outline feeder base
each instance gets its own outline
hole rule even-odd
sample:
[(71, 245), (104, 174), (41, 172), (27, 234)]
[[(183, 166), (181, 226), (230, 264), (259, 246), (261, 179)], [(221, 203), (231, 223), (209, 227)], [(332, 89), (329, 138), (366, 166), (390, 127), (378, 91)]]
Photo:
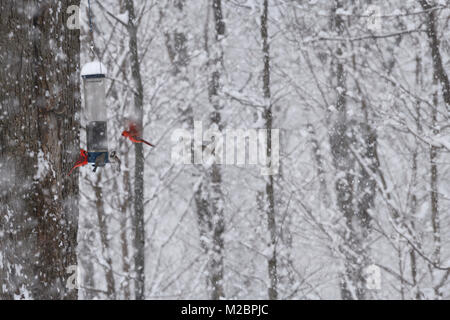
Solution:
[(107, 152), (88, 152), (88, 163), (95, 163), (98, 157), (104, 155), (104, 161), (98, 163), (97, 165), (98, 167), (102, 167), (105, 166), (106, 163), (109, 163), (109, 153)]

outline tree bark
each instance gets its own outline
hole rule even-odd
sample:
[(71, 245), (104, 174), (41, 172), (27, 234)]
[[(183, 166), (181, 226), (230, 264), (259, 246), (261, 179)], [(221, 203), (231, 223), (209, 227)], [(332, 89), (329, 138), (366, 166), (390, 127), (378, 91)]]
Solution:
[(431, 50), (431, 55), (433, 63), (433, 74), (435, 79), (441, 83), (442, 93), (443, 98), (447, 108), (447, 112), (450, 113), (450, 83), (447, 75), (444, 68), (440, 51), (440, 42), (437, 34), (436, 21), (436, 10), (432, 10), (433, 6), (429, 4), (427, 0), (419, 0), (421, 5), (424, 10), (428, 10), (427, 19), (427, 34), (429, 41), (429, 46)]
[[(144, 156), (142, 143), (135, 143), (135, 170), (134, 193), (134, 209), (133, 228), (135, 235), (134, 241), (135, 251), (135, 268), (136, 274), (135, 297), (138, 301), (145, 299), (145, 235), (144, 208)], [(129, 47), (131, 58), (131, 72), (135, 89), (134, 100), (134, 121), (141, 132), (143, 129), (143, 98), (144, 100), (143, 86), (140, 69), (140, 65), (137, 41), (137, 30), (136, 19), (133, 0), (126, 0), (126, 9), (128, 13), (128, 19)]]
[[(223, 237), (225, 229), (223, 196), (221, 188), (222, 180), (222, 173), (218, 164), (213, 163), (204, 176), (195, 195), (199, 222), (201, 227), (201, 233), (205, 232), (208, 236), (208, 242), (203, 242), (209, 260), (208, 265), (208, 270), (207, 285), (210, 298), (213, 300), (223, 299), (225, 297), (223, 280), (224, 272), (223, 262), (224, 256), (224, 241)], [(225, 28), (222, 11), (221, 0), (213, 0), (212, 5), (215, 24), (215, 44), (217, 47), (209, 61), (209, 65), (211, 72), (211, 77), (209, 83), (208, 95), (212, 110), (209, 115), (210, 125), (218, 126), (219, 131), (222, 127), (221, 111), (222, 109), (219, 94), (221, 71), (223, 63), (223, 54), (220, 42), (225, 33)]]
[[(131, 296), (130, 287), (129, 273), (131, 269), (130, 265), (129, 256), (128, 241), (127, 234), (129, 217), (128, 213), (131, 206), (131, 202), (132, 198), (131, 193), (131, 189), (130, 174), (129, 170), (123, 170), (123, 183), (125, 195), (120, 209), (121, 215), (121, 223), (120, 240), (121, 244), (122, 258), (123, 272), (126, 278), (121, 285), (123, 289), (124, 299), (129, 300)], [(129, 160), (128, 153), (126, 153), (124, 159), (125, 168), (129, 168)]]
[(109, 244), (105, 210), (104, 208), (103, 191), (101, 178), (102, 174), (101, 172), (97, 174), (97, 179), (93, 188), (95, 193), (96, 201), (96, 207), (100, 236), (102, 257), (103, 257), (106, 263), (104, 267), (105, 271), (105, 275), (107, 287), (107, 299), (116, 299), (115, 282), (113, 271), (113, 266), (112, 259), (110, 253), (111, 248)]
[(79, 55), (80, 49), (79, 30), (70, 30), (65, 26), (69, 16), (66, 12), (69, 5), (79, 5), (79, 1), (36, 1), (19, 2), (10, 0), (0, 2), (0, 71), (0, 176), (2, 188), (0, 194), (0, 246), (3, 264), (0, 268), (0, 299), (26, 298), (41, 299), (77, 299), (78, 291), (67, 286), (68, 267), (77, 264), (76, 252), (78, 223), (78, 173), (67, 176), (68, 171), (79, 156), (79, 123), (76, 113), (80, 111), (79, 78)]
[[(177, 28), (177, 29), (171, 32), (172, 33), (166, 32), (165, 34), (166, 42), (166, 46), (169, 56), (171, 62), (173, 67), (173, 74), (178, 75), (181, 71), (181, 69), (187, 65), (188, 57), (188, 52), (186, 44), (187, 40), (185, 33), (181, 31)], [(184, 3), (185, 5), (185, 0), (178, 0), (173, 3), (176, 13), (183, 13)], [(160, 14), (163, 15), (163, 13)]]
[[(277, 232), (276, 215), (274, 195), (274, 176), (271, 174), (266, 177), (265, 197), (266, 203), (264, 207), (267, 217), (268, 228), (270, 236), (270, 240), (271, 254), (268, 260), (268, 273), (270, 284), (268, 291), (268, 298), (271, 300), (276, 300), (278, 296), (277, 249)], [(271, 135), (273, 119), (271, 100), (270, 79), (270, 48), (268, 36), (268, 28), (267, 24), (268, 18), (268, 0), (263, 0), (263, 11), (261, 17), (261, 35), (263, 43), (262, 47), (263, 59), (263, 90), (264, 98), (267, 104), (263, 112), (263, 117), (265, 121), (265, 128), (267, 131), (267, 138), (266, 155), (269, 162), (272, 158), (272, 139)]]
[[(430, 196), (431, 218), (433, 233), (433, 239), (434, 249), (432, 257), (435, 264), (440, 266), (441, 260), (441, 237), (439, 209), (438, 177), (438, 171), (437, 160), (439, 156), (438, 149), (436, 146), (431, 145), (429, 150), (430, 168)], [(431, 113), (433, 133), (436, 135), (440, 132), (437, 128), (438, 100), (438, 94), (436, 91), (433, 98), (433, 105), (434, 107)], [(438, 290), (434, 290), (437, 297), (442, 297), (442, 294)], [(433, 81), (436, 85), (437, 79), (436, 75)]]
[[(329, 134), (330, 146), (333, 165), (336, 171), (336, 180), (335, 185), (337, 204), (338, 210), (343, 214), (345, 221), (345, 227), (343, 233), (344, 244), (345, 268), (341, 281), (341, 295), (344, 300), (357, 299), (364, 299), (365, 293), (362, 265), (358, 260), (363, 253), (361, 249), (361, 240), (354, 227), (354, 221), (357, 222), (357, 217), (354, 204), (355, 200), (355, 196), (353, 191), (355, 183), (354, 169), (355, 167), (355, 161), (351, 155), (350, 147), (353, 143), (352, 132), (355, 128), (352, 128), (353, 122), (348, 120), (347, 115), (346, 92), (346, 73), (343, 58), (345, 48), (343, 44), (338, 44), (334, 60), (336, 64), (336, 69), (334, 73), (336, 76), (336, 110), (331, 112), (331, 126)], [(334, 15), (333, 13), (334, 25), (339, 36), (343, 35), (345, 31), (345, 24), (342, 16), (335, 13), (337, 10), (343, 8), (343, 4), (342, 0), (335, 0)]]
[(309, 135), (310, 142), (312, 146), (312, 150), (316, 166), (317, 174), (319, 180), (320, 190), (320, 195), (324, 204), (329, 207), (330, 201), (328, 191), (326, 178), (324, 168), (324, 161), (322, 153), (315, 129), (311, 123), (308, 123), (307, 127)]

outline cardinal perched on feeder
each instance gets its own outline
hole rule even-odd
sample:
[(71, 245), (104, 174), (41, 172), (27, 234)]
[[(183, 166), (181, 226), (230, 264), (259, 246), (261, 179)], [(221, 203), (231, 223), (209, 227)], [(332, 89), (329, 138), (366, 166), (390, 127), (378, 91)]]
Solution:
[(152, 147), (156, 147), (154, 145), (144, 140), (140, 137), (140, 133), (138, 129), (137, 130), (137, 125), (134, 123), (130, 123), (129, 125), (129, 129), (122, 132), (122, 136), (126, 137), (127, 138), (131, 141), (135, 143), (144, 143)]
[(78, 160), (77, 160), (75, 164), (69, 172), (68, 174), (70, 177), (70, 175), (75, 168), (83, 166), (88, 164), (88, 152), (85, 150), (84, 149), (80, 149), (80, 156)]

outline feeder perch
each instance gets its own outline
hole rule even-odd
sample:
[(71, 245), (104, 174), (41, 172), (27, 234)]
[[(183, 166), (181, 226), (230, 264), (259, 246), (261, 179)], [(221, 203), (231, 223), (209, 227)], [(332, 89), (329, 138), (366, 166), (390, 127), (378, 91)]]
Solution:
[(107, 128), (107, 113), (105, 87), (105, 77), (107, 69), (101, 62), (95, 61), (84, 65), (81, 71), (81, 75), (83, 80), (85, 107), (85, 113), (87, 120), (87, 140), (88, 162), (94, 164), (94, 172), (97, 167), (102, 167), (109, 162)]

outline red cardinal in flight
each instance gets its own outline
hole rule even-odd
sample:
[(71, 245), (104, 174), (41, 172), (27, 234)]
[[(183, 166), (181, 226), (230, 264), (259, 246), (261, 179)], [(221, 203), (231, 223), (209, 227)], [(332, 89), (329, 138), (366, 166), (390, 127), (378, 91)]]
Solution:
[(146, 141), (141, 138), (138, 130), (136, 124), (130, 122), (129, 129), (122, 132), (122, 136), (126, 137), (127, 138), (131, 141), (135, 143), (144, 143), (152, 147), (156, 147), (154, 145)]
[(79, 158), (68, 174), (70, 177), (70, 175), (75, 168), (83, 166), (88, 164), (88, 153), (86, 150), (82, 149), (80, 149), (80, 156)]

